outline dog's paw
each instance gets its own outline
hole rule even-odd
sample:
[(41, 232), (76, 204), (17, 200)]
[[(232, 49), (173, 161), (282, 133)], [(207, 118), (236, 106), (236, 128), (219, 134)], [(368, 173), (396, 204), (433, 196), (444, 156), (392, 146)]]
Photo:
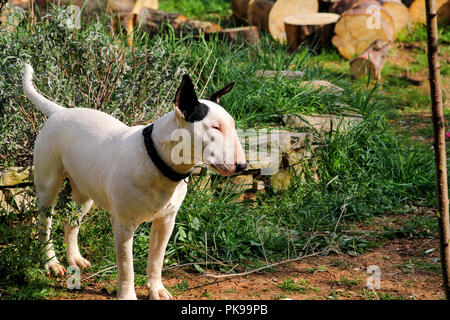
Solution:
[(147, 281), (148, 296), (150, 300), (171, 300), (172, 296), (168, 290), (163, 286), (162, 281), (149, 281), (148, 283)]
[(83, 270), (84, 269), (90, 268), (92, 267), (91, 263), (80, 255), (79, 256), (69, 257), (68, 258), (68, 262), (70, 266), (76, 266)]
[(137, 300), (137, 297), (135, 293), (133, 292), (134, 293), (122, 294), (118, 294), (117, 299), (120, 300)]
[(55, 276), (63, 276), (66, 272), (66, 268), (59, 263), (56, 259), (45, 264), (45, 269), (52, 272)]

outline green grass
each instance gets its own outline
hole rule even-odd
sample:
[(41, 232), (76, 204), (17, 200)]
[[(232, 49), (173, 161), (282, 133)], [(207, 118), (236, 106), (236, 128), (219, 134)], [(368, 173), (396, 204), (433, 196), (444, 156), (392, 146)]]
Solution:
[(390, 228), (383, 226), (383, 230), (380, 236), (389, 239), (405, 237), (412, 236), (416, 238), (438, 237), (438, 224), (437, 219), (433, 216), (414, 216), (407, 220), (402, 219), (400, 227)]
[(344, 276), (343, 276), (338, 280), (334, 280), (333, 283), (337, 285), (344, 286), (350, 288), (361, 285), (362, 281), (361, 279), (349, 279)]
[[(165, 264), (205, 262), (205, 252), (219, 264), (210, 264), (211, 268), (226, 272), (237, 263), (244, 270), (266, 258), (272, 261), (327, 248), (334, 248), (346, 252), (363, 252), (374, 244), (361, 236), (350, 236), (340, 233), (343, 223), (349, 221), (369, 221), (373, 216), (404, 211), (405, 204), (416, 203), (431, 205), (434, 194), (432, 154), (429, 149), (413, 146), (395, 136), (385, 118), (393, 108), (392, 100), (376, 85), (351, 80), (348, 75), (324, 66), (324, 59), (339, 61), (334, 51), (319, 56), (302, 47), (294, 54), (287, 53), (287, 49), (263, 34), (259, 50), (253, 47), (237, 46), (232, 47), (215, 39), (178, 38), (172, 33), (160, 33), (153, 36), (139, 32), (135, 35), (133, 49), (127, 47), (124, 35), (110, 35), (106, 16), (75, 31), (64, 27), (64, 12), (57, 10), (52, 13), (53, 18), (32, 24), (24, 20), (12, 33), (0, 28), (0, 166), (30, 164), (33, 144), (45, 118), (23, 97), (21, 85), (22, 63), (29, 60), (35, 69), (35, 82), (40, 91), (52, 99), (69, 107), (85, 107), (101, 109), (130, 125), (150, 122), (171, 109), (174, 94), (183, 73), (190, 73), (201, 97), (236, 79), (235, 89), (220, 102), (236, 120), (238, 128), (282, 127), (282, 116), (287, 113), (340, 113), (359, 112), (365, 120), (347, 132), (320, 137), (324, 146), (305, 170), (305, 178), (293, 178), (289, 190), (282, 192), (267, 191), (254, 206), (230, 201), (232, 196), (225, 192), (219, 194), (204, 192), (196, 184), (190, 184), (188, 194), (178, 214), (175, 228), (166, 253)], [(32, 212), (0, 215), (0, 291), (10, 298), (45, 298), (52, 294), (45, 289), (42, 267), (42, 245), (37, 241), (32, 225), (26, 224), (38, 214)], [(85, 217), (80, 232), (81, 253), (93, 264), (92, 273), (115, 264), (114, 246), (108, 213), (97, 207)], [(255, 72), (260, 69), (273, 70), (300, 70), (305, 72), (304, 80), (326, 79), (342, 87), (345, 93), (337, 96), (298, 85), (298, 81), (279, 77), (268, 79), (256, 77)], [(135, 273), (139, 284), (144, 284), (150, 225), (145, 222), (136, 231), (134, 243)], [(65, 264), (62, 222), (57, 215), (54, 223), (53, 236), (56, 252)], [(96, 280), (116, 279), (116, 269), (111, 269), (98, 276)], [(161, 7), (172, 5), (175, 12), (179, 2), (161, 1)], [(320, 181), (314, 181), (314, 166)], [(285, 287), (302, 285), (285, 282)]]
[[(399, 33), (396, 40), (400, 42), (408, 42), (410, 43), (415, 42), (419, 42), (426, 43), (427, 35), (426, 26), (422, 24), (417, 24), (419, 25), (415, 25), (412, 31), (406, 28)], [(450, 42), (450, 36), (448, 32), (448, 26), (444, 25), (438, 25), (438, 37), (442, 45), (446, 43)]]
[(392, 293), (380, 291), (378, 292), (365, 289), (363, 289), (360, 295), (365, 298), (363, 299), (370, 300), (404, 300), (404, 298), (403, 297)]
[(441, 272), (441, 267), (439, 262), (437, 262), (427, 261), (426, 259), (414, 258), (415, 259), (410, 259), (409, 261), (402, 264), (399, 267), (403, 272), (407, 274), (420, 272), (424, 273), (428, 273), (436, 275), (440, 275), (442, 271)]
[(179, 295), (183, 293), (189, 289), (189, 284), (187, 280), (183, 279), (181, 282), (169, 288), (171, 294), (175, 295)]
[(304, 294), (310, 291), (318, 292), (321, 291), (317, 288), (312, 287), (309, 285), (307, 280), (301, 279), (300, 279), (296, 281), (290, 278), (286, 278), (288, 279), (283, 279), (281, 284), (277, 284), (276, 286), (281, 289), (288, 294), (299, 293), (300, 293)]
[(187, 1), (171, 0), (159, 0), (159, 9), (169, 12), (174, 12), (181, 13), (189, 18), (205, 20), (217, 20), (223, 16), (231, 15), (231, 0), (191, 0)]
[(305, 272), (309, 273), (314, 274), (317, 272), (327, 272), (327, 267), (324, 265), (320, 265), (316, 268), (314, 267), (306, 269)]
[[(400, 50), (394, 46), (390, 51), (387, 61), (382, 71), (382, 80), (380, 84), (383, 90), (386, 94), (386, 105), (390, 105), (389, 107), (390, 111), (387, 115), (391, 118), (399, 117), (399, 112), (411, 113), (430, 110), (430, 99), (425, 88), (413, 86), (404, 76), (407, 68), (411, 75), (424, 80), (426, 83), (428, 70), (426, 47), (426, 28), (421, 24), (410, 30), (406, 29), (399, 34), (395, 43), (397, 45), (410, 46), (408, 53), (398, 59), (398, 63), (390, 63), (391, 59), (395, 60)], [(338, 53), (336, 49), (328, 49), (313, 57), (313, 62), (322, 63), (326, 66), (326, 70), (337, 76), (344, 77), (349, 74), (349, 68), (348, 61), (342, 58)], [(448, 77), (450, 74), (450, 67), (447, 61), (450, 53), (450, 46), (447, 45), (450, 41), (450, 27), (445, 25), (439, 25), (439, 48), (441, 60), (441, 68), (440, 70), (443, 84), (448, 83)], [(444, 104), (447, 100), (447, 93), (444, 86), (443, 94), (444, 96)], [(450, 110), (445, 110), (446, 116)], [(357, 82), (361, 82), (367, 81), (363, 79)]]
[[(408, 52), (409, 59), (411, 57), (411, 62), (403, 62), (403, 68), (387, 63), (383, 71), (383, 75), (386, 80), (384, 86), (392, 97), (393, 103), (396, 103), (398, 107), (408, 112), (426, 109), (430, 110), (430, 101), (426, 91), (422, 89), (415, 88), (409, 84), (406, 80), (399, 77), (405, 74), (405, 68), (409, 68), (411, 75), (419, 74), (419, 77), (427, 81), (428, 67), (426, 47), (426, 28), (423, 26), (417, 26), (411, 31), (406, 30), (399, 35), (397, 41), (405, 46), (412, 45)], [(439, 47), (441, 62), (441, 67), (440, 71), (443, 84), (445, 85), (448, 81), (448, 77), (450, 74), (450, 68), (447, 62), (450, 51), (448, 44), (450, 40), (450, 26), (441, 25), (438, 27), (439, 35)], [(447, 98), (446, 93), (444, 88), (443, 93), (445, 102)], [(389, 54), (395, 57), (396, 49)]]

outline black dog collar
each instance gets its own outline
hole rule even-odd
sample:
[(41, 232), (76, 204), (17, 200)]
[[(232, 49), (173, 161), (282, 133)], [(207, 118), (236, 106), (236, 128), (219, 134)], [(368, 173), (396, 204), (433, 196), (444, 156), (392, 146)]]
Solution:
[(175, 182), (178, 182), (185, 179), (190, 176), (192, 171), (182, 174), (176, 172), (171, 168), (161, 159), (156, 150), (151, 136), (153, 129), (153, 123), (143, 129), (142, 133), (144, 137), (144, 141), (147, 152), (149, 156), (155, 165), (166, 177)]

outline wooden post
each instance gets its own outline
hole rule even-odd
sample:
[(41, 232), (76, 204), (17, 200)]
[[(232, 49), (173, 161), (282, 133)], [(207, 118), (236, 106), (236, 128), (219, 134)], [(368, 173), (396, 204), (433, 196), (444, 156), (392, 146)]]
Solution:
[(441, 264), (442, 268), (443, 286), (447, 300), (450, 300), (450, 225), (449, 206), (447, 176), (446, 160), (445, 131), (445, 126), (443, 110), (441, 85), (440, 78), (440, 66), (438, 52), (437, 8), (436, 5), (436, 0), (426, 0), (427, 41), (428, 51), (429, 78), (430, 84), (432, 116), (434, 132), (434, 142), (436, 175), (437, 207), (437, 216), (439, 224), (440, 246)]

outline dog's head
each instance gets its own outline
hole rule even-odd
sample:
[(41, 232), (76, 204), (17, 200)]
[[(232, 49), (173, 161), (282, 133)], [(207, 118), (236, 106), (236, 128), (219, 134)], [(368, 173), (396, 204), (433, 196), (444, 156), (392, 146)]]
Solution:
[(207, 163), (209, 166), (222, 175), (230, 175), (244, 170), (247, 166), (245, 155), (238, 137), (235, 126), (235, 121), (227, 111), (218, 104), (221, 97), (233, 88), (234, 81), (222, 89), (214, 93), (206, 99), (198, 99), (192, 81), (188, 75), (184, 75), (181, 83), (176, 93), (174, 105), (178, 126), (183, 132), (182, 134), (184, 142), (181, 149), (176, 149), (172, 156), (182, 156), (185, 161), (190, 161), (194, 163), (203, 162)]

